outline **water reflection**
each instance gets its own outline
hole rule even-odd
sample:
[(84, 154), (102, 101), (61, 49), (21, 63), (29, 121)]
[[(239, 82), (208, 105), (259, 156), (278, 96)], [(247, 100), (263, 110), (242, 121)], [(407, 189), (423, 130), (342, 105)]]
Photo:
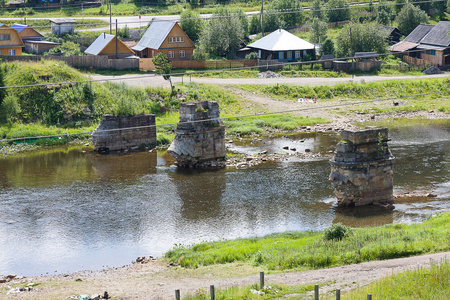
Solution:
[[(403, 201), (396, 203), (394, 211), (380, 211), (375, 208), (355, 208), (337, 209), (331, 186), (328, 180), (330, 169), (327, 159), (309, 161), (293, 160), (276, 163), (271, 162), (243, 170), (232, 169), (213, 171), (179, 170), (172, 166), (173, 160), (165, 155), (145, 152), (128, 155), (112, 155), (104, 156), (78, 150), (36, 154), (0, 160), (0, 247), (2, 251), (0, 258), (0, 274), (15, 273), (23, 275), (33, 275), (56, 270), (63, 272), (127, 264), (140, 255), (160, 255), (178, 243), (188, 244), (205, 240), (257, 236), (289, 230), (321, 230), (338, 221), (350, 226), (370, 226), (402, 222), (407, 223), (421, 221), (427, 214), (450, 210), (450, 137), (449, 130), (431, 128), (427, 131), (410, 129), (392, 132), (391, 150), (397, 158), (394, 168), (394, 193), (421, 191), (438, 193), (438, 197), (424, 201)], [(237, 142), (233, 148), (255, 153), (268, 148), (278, 152), (289, 142), (301, 151), (305, 147), (329, 151), (335, 147), (338, 135), (301, 134), (282, 138), (274, 142), (254, 141), (252, 145), (247, 141)], [(416, 135), (430, 138), (415, 139)]]

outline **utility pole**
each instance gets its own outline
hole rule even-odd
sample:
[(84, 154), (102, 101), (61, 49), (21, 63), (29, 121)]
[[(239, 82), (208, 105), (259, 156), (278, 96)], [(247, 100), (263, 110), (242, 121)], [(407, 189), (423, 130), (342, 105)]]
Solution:
[(111, 0), (109, 0), (110, 15), (110, 34), (112, 34), (112, 20), (111, 5)]
[(117, 22), (117, 18), (116, 21), (116, 34), (115, 38), (116, 46), (116, 60), (118, 57), (118, 43), (117, 28), (118, 24)]
[(264, 0), (260, 0), (262, 1), (261, 10), (261, 23), (262, 37), (264, 37), (264, 21), (263, 17), (264, 11), (263, 4)]

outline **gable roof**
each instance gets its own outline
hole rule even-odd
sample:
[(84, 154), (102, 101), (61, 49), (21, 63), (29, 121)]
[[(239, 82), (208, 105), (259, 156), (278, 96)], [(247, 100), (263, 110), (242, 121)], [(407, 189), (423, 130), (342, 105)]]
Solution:
[(16, 29), (19, 33), (24, 29), (28, 27), (27, 25), (19, 24), (16, 23), (11, 26), (9, 27)]
[(24, 46), (24, 44), (19, 34), (15, 29), (8, 27), (3, 27), (1, 28), (0, 29), (0, 34), (4, 34), (7, 33), (11, 35), (11, 38), (8, 40), (1, 40), (0, 43), (2, 47), (7, 46)]
[(132, 48), (134, 50), (141, 51), (146, 48), (159, 49), (162, 44), (170, 32), (173, 28), (177, 22), (162, 20), (154, 19), (149, 27), (144, 34), (140, 40), (137, 45)]
[(404, 40), (405, 41), (413, 43), (420, 43), (423, 38), (433, 29), (434, 25), (423, 24), (419, 24)]
[(278, 51), (301, 50), (305, 50), (314, 49), (315, 47), (314, 45), (292, 34), (287, 31), (282, 29), (279, 29), (262, 38), (255, 42), (246, 46), (248, 47), (270, 51)]
[(69, 18), (52, 18), (54, 19), (49, 19), (51, 23), (60, 24), (72, 23), (76, 23), (76, 20)]
[(420, 43), (423, 44), (434, 45), (446, 47), (450, 46), (450, 37), (449, 33), (450, 29), (450, 21), (440, 21), (432, 28), (426, 36), (422, 39)]
[[(103, 33), (99, 35), (99, 36), (84, 52), (87, 54), (95, 55), (99, 55), (102, 51), (108, 44), (114, 40), (115, 36), (116, 35), (105, 34), (107, 33)], [(120, 53), (117, 54), (122, 54), (124, 53), (123, 49), (125, 46), (125, 49), (130, 50), (125, 52), (126, 53), (130, 53), (134, 54), (134, 52), (119, 39), (118, 40), (118, 41), (121, 45), (120, 49), (121, 49)]]

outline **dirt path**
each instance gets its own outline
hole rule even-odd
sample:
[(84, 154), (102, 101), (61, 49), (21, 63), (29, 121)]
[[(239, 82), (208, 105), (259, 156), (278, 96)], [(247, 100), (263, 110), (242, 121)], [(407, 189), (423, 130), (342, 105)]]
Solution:
[[(64, 275), (26, 278), (22, 281), (40, 283), (35, 291), (8, 295), (5, 299), (65, 299), (72, 295), (88, 294), (89, 295), (98, 294), (108, 291), (109, 295), (117, 299), (173, 299), (175, 290), (179, 289), (183, 297), (200, 289), (209, 290), (209, 285), (214, 285), (216, 289), (234, 286), (245, 286), (255, 283), (259, 283), (259, 273), (255, 271), (254, 275), (238, 277), (225, 277), (221, 275), (214, 275), (212, 269), (206, 269), (206, 271), (175, 269), (158, 260), (142, 264), (135, 264), (128, 266), (100, 271), (87, 271)], [(375, 261), (326, 269), (265, 275), (265, 283), (269, 285), (275, 283), (286, 285), (319, 284), (321, 293), (327, 293), (339, 288), (344, 291), (368, 284), (381, 278), (407, 270), (412, 270), (422, 267), (428, 267), (432, 263), (438, 262), (450, 258), (450, 252), (381, 261)], [(235, 268), (238, 274), (240, 265), (234, 264), (230, 269)], [(0, 286), (11, 285), (11, 282), (2, 284)]]

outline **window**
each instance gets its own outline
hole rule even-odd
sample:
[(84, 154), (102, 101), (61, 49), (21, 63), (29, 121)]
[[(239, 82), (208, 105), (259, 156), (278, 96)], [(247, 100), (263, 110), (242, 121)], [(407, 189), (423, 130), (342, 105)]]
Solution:
[(184, 42), (184, 37), (182, 36), (178, 36), (180, 37), (169, 37), (168, 40), (169, 43), (179, 43)]
[(9, 49), (8, 54), (11, 55), (16, 55), (16, 50), (14, 49)]
[(295, 59), (299, 59), (300, 57), (300, 51), (295, 51)]
[(278, 52), (278, 59), (280, 60), (284, 60), (284, 52)]
[(435, 56), (436, 54), (435, 50), (426, 50), (426, 54), (430, 55)]
[(185, 58), (185, 50), (180, 50), (179, 53), (179, 57), (181, 58)]
[(150, 57), (154, 57), (155, 55), (154, 50), (152, 50), (152, 56)]
[(168, 58), (174, 58), (174, 51), (169, 51), (168, 54)]
[(287, 58), (288, 60), (292, 60), (292, 51), (288, 51), (287, 54)]

